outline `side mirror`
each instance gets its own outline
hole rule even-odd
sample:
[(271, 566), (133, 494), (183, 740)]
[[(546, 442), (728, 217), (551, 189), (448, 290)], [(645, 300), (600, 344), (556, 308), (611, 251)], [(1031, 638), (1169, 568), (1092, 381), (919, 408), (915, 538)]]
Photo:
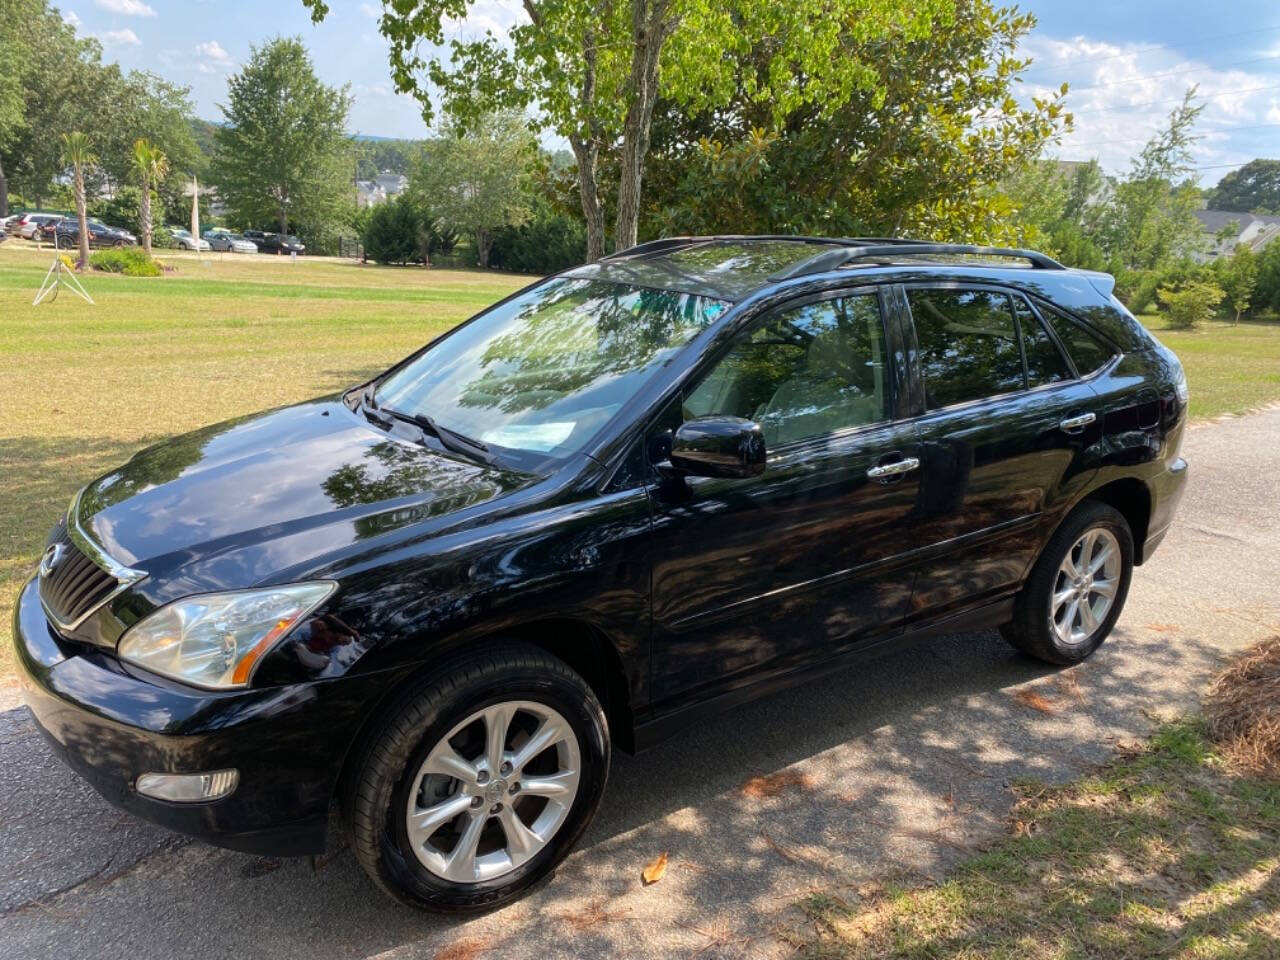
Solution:
[(708, 416), (687, 421), (678, 428), (673, 438), (669, 458), (671, 466), (684, 474), (722, 478), (743, 478), (758, 475), (764, 471), (766, 462), (766, 447), (761, 427), (753, 421), (730, 416)]

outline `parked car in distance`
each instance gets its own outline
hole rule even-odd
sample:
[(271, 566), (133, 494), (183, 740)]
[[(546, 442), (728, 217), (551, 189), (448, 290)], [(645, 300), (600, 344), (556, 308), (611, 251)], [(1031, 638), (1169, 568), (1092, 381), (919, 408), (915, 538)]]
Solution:
[[(87, 222), (90, 247), (119, 247), (136, 245), (137, 240), (134, 235), (120, 228), (110, 226), (95, 218), (90, 218)], [(77, 246), (79, 241), (79, 225), (76, 217), (66, 217), (56, 224), (51, 239), (56, 239), (58, 248), (68, 248)]]
[(414, 907), (463, 912), (502, 905), (549, 874), (583, 834), (601, 798), (613, 746), (632, 752), (736, 703), (926, 637), (997, 626), (1015, 648), (1051, 664), (1077, 664), (1098, 649), (1121, 615), (1134, 566), (1149, 559), (1169, 530), (1188, 472), (1181, 448), (1189, 396), (1181, 364), (1113, 297), (1111, 276), (1066, 268), (1040, 253), (877, 239), (699, 237), (656, 240), (529, 285), (348, 392), (213, 426), (147, 449), (76, 493), (16, 605), (14, 637), (27, 702), (64, 759), (125, 810), (213, 843), (270, 856), (323, 850), (331, 801), (337, 800), (356, 859), (382, 889)]
[(212, 249), (211, 244), (206, 239), (194, 237), (187, 229), (170, 227), (169, 232), (178, 248), (198, 252), (207, 252)]
[(212, 250), (221, 252), (252, 253), (258, 252), (258, 246), (253, 242), (227, 230), (214, 229), (205, 232), (203, 236)]
[(286, 254), (293, 253), (302, 254), (305, 250), (305, 245), (295, 236), (276, 233), (251, 231), (245, 231), (243, 236), (256, 244), (260, 252), (265, 253)]
[(46, 213), (29, 213), (23, 215), (17, 222), (16, 233), (25, 239), (38, 239), (37, 232), (46, 225), (55, 225), (65, 218), (62, 214)]

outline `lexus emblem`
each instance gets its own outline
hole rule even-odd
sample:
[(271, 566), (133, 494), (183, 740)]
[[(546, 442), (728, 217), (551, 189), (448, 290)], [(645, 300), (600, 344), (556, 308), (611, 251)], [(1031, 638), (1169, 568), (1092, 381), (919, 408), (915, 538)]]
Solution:
[(39, 573), (41, 577), (47, 577), (61, 562), (65, 555), (66, 551), (65, 545), (60, 542), (52, 545), (46, 550), (41, 559), (39, 567)]

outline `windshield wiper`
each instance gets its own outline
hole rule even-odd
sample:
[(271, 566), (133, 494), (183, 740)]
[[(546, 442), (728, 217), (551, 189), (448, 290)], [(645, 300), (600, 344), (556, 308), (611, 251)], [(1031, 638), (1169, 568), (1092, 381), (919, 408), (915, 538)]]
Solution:
[(439, 425), (434, 419), (427, 415), (418, 413), (408, 413), (383, 406), (377, 412), (382, 415), (395, 418), (415, 425), (425, 433), (436, 437), (446, 449), (471, 457), (491, 466), (495, 461), (488, 448), (483, 442)]

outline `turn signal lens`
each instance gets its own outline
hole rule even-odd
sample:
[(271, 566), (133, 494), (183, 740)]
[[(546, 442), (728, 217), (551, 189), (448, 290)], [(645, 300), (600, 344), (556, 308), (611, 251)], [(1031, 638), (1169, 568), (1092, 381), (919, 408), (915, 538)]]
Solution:
[(239, 776), (237, 769), (226, 769), (217, 771), (191, 774), (174, 774), (148, 773), (138, 776), (135, 786), (138, 792), (149, 797), (175, 802), (198, 802), (219, 799), (232, 793), (238, 784)]

